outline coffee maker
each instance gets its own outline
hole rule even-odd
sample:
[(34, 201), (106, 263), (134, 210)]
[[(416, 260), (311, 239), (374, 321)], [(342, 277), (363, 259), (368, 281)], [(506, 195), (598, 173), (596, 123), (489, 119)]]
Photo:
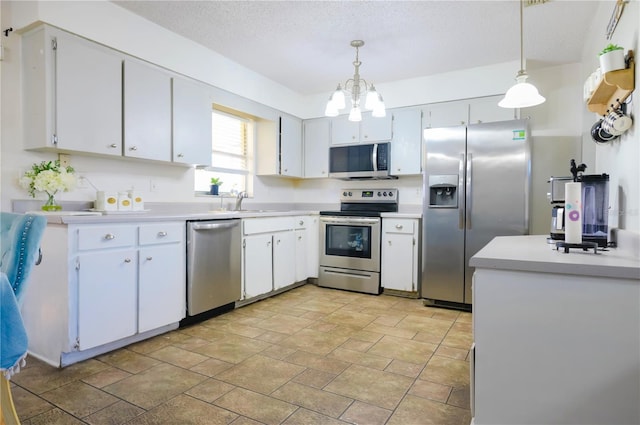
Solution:
[[(605, 248), (608, 243), (609, 174), (589, 175), (575, 173), (572, 166), (573, 177), (551, 177), (549, 181), (550, 185), (549, 200), (552, 205), (550, 235), (551, 239), (558, 241), (564, 241), (565, 212), (564, 208), (565, 198), (564, 193), (565, 183), (577, 181), (581, 183), (582, 195), (582, 242), (596, 242), (598, 247)], [(587, 166), (581, 165), (583, 172)], [(576, 164), (572, 159), (572, 165)]]

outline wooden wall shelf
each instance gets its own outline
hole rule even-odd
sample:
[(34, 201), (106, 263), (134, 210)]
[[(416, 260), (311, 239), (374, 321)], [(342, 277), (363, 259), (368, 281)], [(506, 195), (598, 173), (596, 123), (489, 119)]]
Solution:
[(625, 69), (608, 72), (604, 74), (602, 79), (586, 103), (589, 110), (603, 116), (615, 108), (619, 107), (624, 101), (633, 91), (635, 87), (635, 69), (633, 51), (629, 50), (628, 55), (629, 67)]

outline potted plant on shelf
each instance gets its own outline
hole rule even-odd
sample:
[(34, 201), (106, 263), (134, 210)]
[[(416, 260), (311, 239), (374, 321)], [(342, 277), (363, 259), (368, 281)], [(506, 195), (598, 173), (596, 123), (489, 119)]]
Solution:
[(624, 51), (623, 47), (613, 44), (608, 44), (599, 54), (599, 58), (601, 71), (603, 75), (608, 72), (617, 70), (621, 69), (625, 69), (626, 65), (625, 64)]
[(219, 188), (223, 183), (220, 179), (216, 177), (212, 177), (210, 181), (211, 186), (210, 189), (210, 194), (213, 195), (218, 195), (219, 193)]

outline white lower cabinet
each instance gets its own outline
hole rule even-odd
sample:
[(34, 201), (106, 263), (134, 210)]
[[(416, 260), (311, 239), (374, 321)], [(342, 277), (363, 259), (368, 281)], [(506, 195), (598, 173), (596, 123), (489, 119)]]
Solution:
[(71, 225), (48, 224), (41, 243), (43, 262), (34, 268), (24, 297), (23, 316), (29, 337), (29, 351), (36, 357), (56, 367), (68, 365), (178, 327), (178, 322), (185, 316), (185, 222), (162, 222), (150, 224), (131, 223), (119, 224), (110, 223)]
[(78, 300), (77, 304), (78, 314), (78, 350), (85, 350), (136, 334), (136, 323), (137, 313), (136, 262), (137, 254), (134, 248), (129, 249), (104, 252), (99, 251), (78, 255)]
[(416, 292), (418, 283), (419, 219), (405, 219), (383, 218), (382, 223), (383, 233), (382, 237), (381, 286), (386, 289), (410, 292)]
[(242, 246), (243, 246), (243, 287), (242, 298), (246, 299), (265, 294), (273, 290), (273, 283), (272, 279), (273, 273), (272, 250), (272, 234), (245, 235)]
[(296, 282), (311, 278), (317, 278), (319, 269), (319, 257), (320, 253), (319, 240), (319, 221), (318, 216), (309, 215), (295, 217), (296, 247)]
[(273, 289), (276, 290), (292, 284), (296, 282), (296, 275), (295, 260), (297, 255), (296, 250), (295, 232), (291, 229), (281, 232), (273, 233)]
[(178, 322), (185, 317), (186, 309), (185, 303), (179, 300), (186, 300), (185, 261), (185, 223), (157, 223), (138, 226), (138, 243), (139, 247), (138, 258), (138, 332), (145, 332), (172, 323)]
[(317, 216), (295, 216), (243, 219), (242, 282), (243, 287), (242, 299), (246, 300), (267, 294), (311, 277), (317, 277), (318, 261), (318, 221)]

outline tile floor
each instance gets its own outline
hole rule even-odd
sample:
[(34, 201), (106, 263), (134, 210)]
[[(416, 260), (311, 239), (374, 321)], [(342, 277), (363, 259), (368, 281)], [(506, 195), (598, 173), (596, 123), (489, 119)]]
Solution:
[(62, 369), (54, 368), (29, 357), (26, 367), (12, 379), (14, 403), (23, 424), (181, 424), (372, 424), (404, 425), (417, 424), (470, 424), (468, 352), (471, 344), (471, 314), (443, 309), (424, 307), (421, 300), (387, 296), (375, 296), (322, 288), (308, 284), (282, 294), (235, 310), (202, 323), (174, 331)]

